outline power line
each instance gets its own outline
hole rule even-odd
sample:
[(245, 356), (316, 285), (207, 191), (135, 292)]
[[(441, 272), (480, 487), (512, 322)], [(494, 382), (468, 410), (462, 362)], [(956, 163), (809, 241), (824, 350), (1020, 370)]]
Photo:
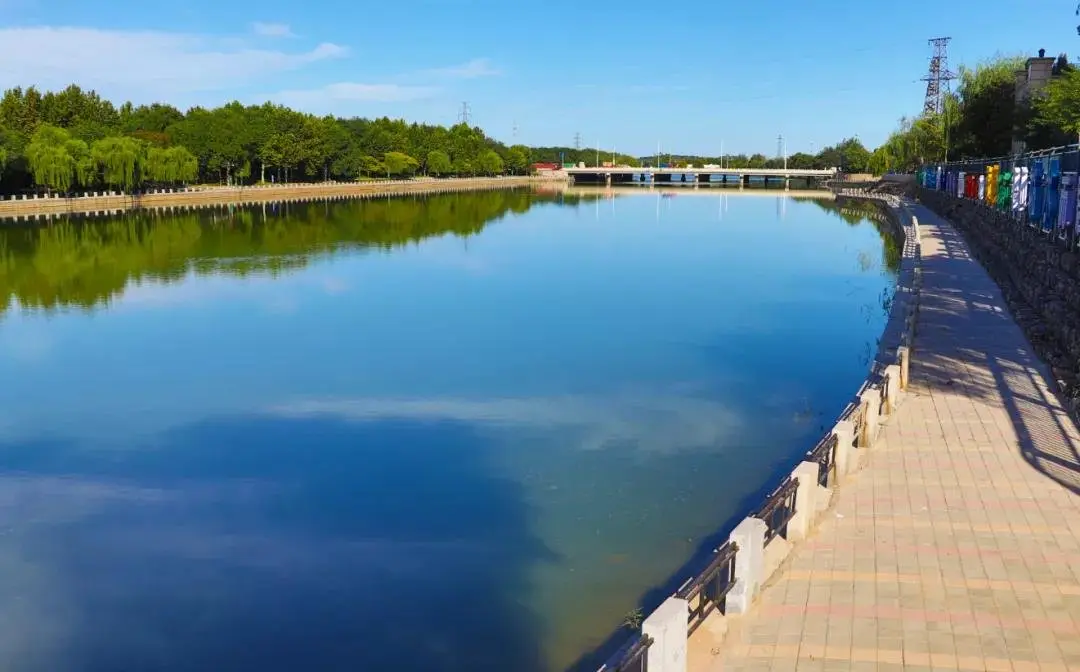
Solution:
[(924, 113), (943, 113), (946, 96), (951, 92), (950, 82), (958, 77), (948, 69), (947, 54), (947, 46), (951, 38), (945, 37), (928, 39), (928, 43), (933, 49), (933, 54), (930, 60), (928, 75), (920, 81), (927, 81), (924, 109)]
[(458, 116), (458, 122), (464, 124), (469, 125), (471, 117), (471, 112), (470, 107), (468, 102), (462, 102), (461, 110)]

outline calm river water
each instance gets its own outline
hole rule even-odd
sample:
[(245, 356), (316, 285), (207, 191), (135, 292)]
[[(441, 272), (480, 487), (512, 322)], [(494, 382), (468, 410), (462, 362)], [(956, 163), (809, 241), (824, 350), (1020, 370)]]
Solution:
[(868, 219), (838, 213), (835, 202), (761, 194), (546, 194), (516, 191), (256, 207), (165, 216), (145, 214), (0, 229), (0, 663), (4, 670), (561, 670), (597, 648), (637, 605), (680, 576), (683, 565), (832, 422), (865, 374), (883, 324), (898, 251)]

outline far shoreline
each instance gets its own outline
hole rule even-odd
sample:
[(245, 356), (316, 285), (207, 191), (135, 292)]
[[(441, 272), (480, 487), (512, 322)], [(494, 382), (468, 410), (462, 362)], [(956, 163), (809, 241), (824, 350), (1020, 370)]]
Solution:
[(117, 214), (127, 211), (251, 204), (269, 202), (455, 192), (494, 189), (565, 182), (557, 176), (500, 176), (495, 177), (420, 179), (386, 181), (301, 183), (231, 187), (190, 187), (185, 189), (153, 190), (135, 195), (116, 192), (93, 192), (89, 195), (71, 197), (55, 196), (51, 197), (39, 196), (15, 197), (0, 201), (0, 222), (38, 220), (73, 214)]

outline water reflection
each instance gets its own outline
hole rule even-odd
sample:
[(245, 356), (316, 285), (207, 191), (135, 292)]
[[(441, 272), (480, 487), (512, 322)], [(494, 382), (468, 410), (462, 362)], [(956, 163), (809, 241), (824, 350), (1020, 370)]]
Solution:
[(8, 308), (0, 325), (0, 379), (19, 383), (0, 387), (0, 496), (10, 515), (0, 542), (1, 667), (17, 670), (561, 669), (577, 661), (587, 668), (628, 610), (652, 607), (702, 543), (813, 441), (856, 388), (885, 317), (873, 307), (889, 292), (891, 243), (873, 225), (828, 201), (787, 198), (600, 189), (546, 194), (518, 191), (216, 210), (172, 217), (138, 214), (1, 230), (0, 285)]
[(312, 203), (273, 203), (241, 208), (230, 207), (174, 214), (157, 211), (136, 211), (115, 217), (62, 219), (46, 226), (7, 224), (0, 228), (0, 312), (9, 309), (13, 302), (28, 308), (96, 307), (106, 303), (131, 283), (146, 280), (175, 282), (191, 271), (201, 275), (223, 274), (238, 277), (266, 274), (273, 276), (308, 266), (314, 256), (347, 250), (388, 250), (445, 234), (466, 237), (478, 234), (488, 224), (510, 214), (521, 214), (540, 204), (576, 206), (599, 195), (540, 192), (527, 189), (508, 189), (473, 193)]

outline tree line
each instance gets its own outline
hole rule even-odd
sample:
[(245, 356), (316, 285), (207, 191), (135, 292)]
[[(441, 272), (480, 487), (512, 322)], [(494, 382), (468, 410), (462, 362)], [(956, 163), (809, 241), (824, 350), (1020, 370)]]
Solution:
[(1008, 156), (1013, 152), (1013, 139), (1021, 140), (1029, 151), (1075, 143), (1080, 132), (1080, 73), (1063, 54), (1055, 59), (1050, 80), (1043, 88), (1025, 99), (1017, 101), (1017, 72), (1024, 70), (1027, 58), (1020, 56), (997, 57), (969, 67), (961, 67), (958, 73), (959, 85), (956, 92), (945, 95), (941, 111), (925, 112), (913, 117), (904, 117), (885, 142), (872, 153), (871, 166), (875, 172), (910, 172), (927, 163), (975, 158)]
[(382, 118), (377, 119), (318, 117), (271, 103), (246, 106), (236, 102), (212, 109), (195, 107), (185, 112), (166, 104), (138, 105), (126, 102), (119, 106), (73, 84), (62, 91), (42, 93), (33, 87), (7, 89), (0, 100), (0, 191), (9, 193), (35, 188), (64, 192), (101, 186), (124, 190), (193, 182), (235, 184), (400, 177), (422, 173), (433, 176), (469, 176), (527, 172), (531, 159), (529, 148), (522, 145), (507, 146), (487, 136), (481, 128), (460, 124), (449, 127)]

